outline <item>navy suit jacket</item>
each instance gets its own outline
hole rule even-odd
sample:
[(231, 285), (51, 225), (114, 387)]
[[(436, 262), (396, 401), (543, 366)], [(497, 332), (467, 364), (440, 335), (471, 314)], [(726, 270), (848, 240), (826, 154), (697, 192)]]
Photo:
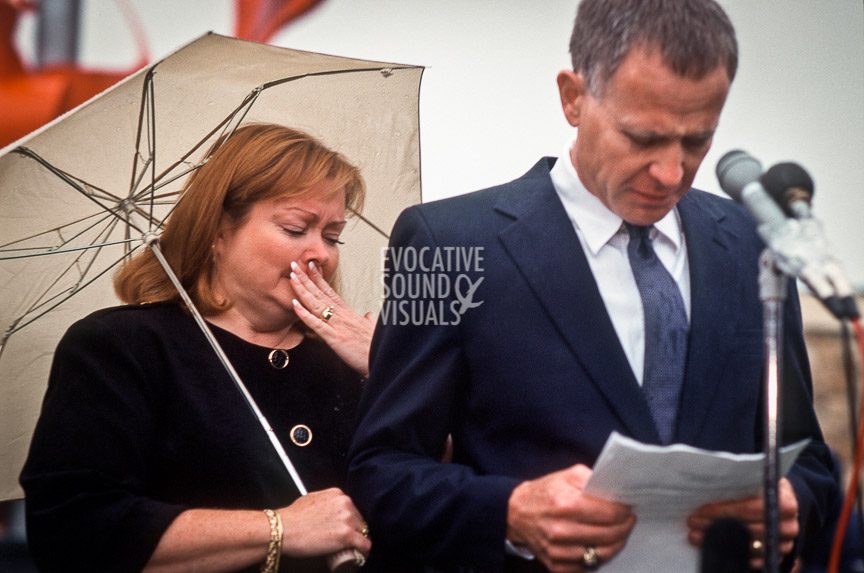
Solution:
[[(612, 430), (646, 443), (660, 443), (651, 414), (619, 342), (578, 239), (548, 175), (555, 159), (543, 159), (521, 178), (499, 187), (407, 209), (396, 223), (391, 238), (391, 260), (399, 251), (482, 247), (482, 266), (461, 283), (462, 292), (407, 292), (405, 284), (429, 274), (445, 274), (453, 285), (462, 269), (409, 270), (390, 261), (387, 282), (389, 292), (373, 342), (370, 379), (361, 404), (361, 421), (352, 446), (349, 479), (350, 493), (373, 530), (377, 557), (424, 561), (446, 569), (504, 570), (507, 501), (517, 483), (579, 463), (592, 466)], [(762, 246), (749, 215), (732, 201), (692, 189), (678, 204), (688, 251), (692, 290), (690, 341), (675, 441), (706, 449), (745, 453), (762, 450), (762, 310), (758, 295), (757, 262)], [(800, 520), (805, 529), (820, 527), (838, 489), (812, 406), (810, 377), (797, 298), (793, 286), (785, 311), (784, 441), (814, 439), (789, 475), (801, 505)], [(406, 303), (409, 294), (444, 303), (426, 315)], [(453, 439), (453, 463), (439, 463), (448, 433)], [(468, 283), (477, 285), (471, 309), (460, 306)], [(387, 305), (403, 304), (400, 315)]]

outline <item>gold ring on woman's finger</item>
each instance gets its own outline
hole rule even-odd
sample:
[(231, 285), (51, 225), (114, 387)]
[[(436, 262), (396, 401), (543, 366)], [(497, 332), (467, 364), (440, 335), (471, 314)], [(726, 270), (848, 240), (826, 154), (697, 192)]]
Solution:
[(334, 315), (333, 308), (332, 306), (327, 306), (320, 314), (321, 318), (325, 321), (329, 321), (333, 316)]
[(595, 547), (591, 546), (586, 546), (581, 559), (582, 565), (585, 570), (590, 571), (596, 570), (600, 563), (600, 557)]
[(369, 527), (367, 523), (365, 522), (364, 521), (360, 529), (358, 530), (361, 535), (367, 538), (369, 537)]

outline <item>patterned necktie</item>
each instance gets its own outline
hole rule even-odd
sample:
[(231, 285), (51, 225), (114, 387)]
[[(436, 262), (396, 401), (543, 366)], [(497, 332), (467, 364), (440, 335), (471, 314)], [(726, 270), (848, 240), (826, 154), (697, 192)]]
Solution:
[(628, 255), (633, 273), (643, 304), (645, 343), (643, 380), (642, 386), (663, 444), (668, 444), (673, 440), (678, 407), (683, 381), (689, 329), (686, 311), (680, 291), (675, 281), (656, 255), (649, 234), (652, 226), (637, 226), (625, 222), (629, 234)]

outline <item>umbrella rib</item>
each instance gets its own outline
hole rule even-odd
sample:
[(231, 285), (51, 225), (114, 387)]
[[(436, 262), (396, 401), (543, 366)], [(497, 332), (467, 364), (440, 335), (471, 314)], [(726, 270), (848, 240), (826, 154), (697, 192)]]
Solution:
[[(142, 208), (139, 205), (135, 204), (130, 207), (131, 211), (140, 215), (143, 217), (149, 217), (148, 213)], [(151, 233), (154, 227), (161, 229), (163, 225), (163, 220), (159, 220), (157, 221), (151, 218), (148, 222), (151, 229)], [(129, 236), (128, 231), (128, 226), (127, 229), (127, 236)], [(143, 235), (142, 238), (143, 241)]]
[[(151, 189), (155, 190), (155, 186), (157, 179), (155, 170), (156, 166), (156, 128), (155, 105), (155, 92), (153, 82), (150, 80), (148, 91), (149, 95), (148, 116), (148, 148), (150, 152), (149, 157), (149, 169), (151, 176)], [(153, 197), (151, 193), (148, 221), (150, 230), (154, 229), (152, 225), (154, 208)]]
[[(238, 121), (232, 128), (230, 125), (239, 112), (245, 109), (241, 116), (241, 120), (245, 117), (251, 107), (257, 99), (260, 92), (263, 88), (259, 87), (254, 89), (244, 97), (243, 101), (220, 122), (211, 130), (207, 133), (182, 156), (176, 161), (161, 172), (158, 178), (161, 181), (165, 176), (179, 165), (184, 163), (188, 163), (188, 158), (194, 153), (217, 132), (222, 130), (222, 137), (228, 132), (232, 133), (237, 127)], [(193, 163), (191, 167), (185, 171), (173, 177), (162, 185), (167, 184), (199, 168), (207, 162), (208, 157), (203, 159), (197, 163)], [(214, 153), (217, 148), (215, 147), (209, 151)], [(224, 143), (224, 136), (222, 140)]]
[[(236, 108), (174, 163), (170, 165), (152, 180), (152, 185), (137, 192), (134, 196), (134, 201), (140, 201), (149, 194), (150, 214), (147, 218), (152, 226), (154, 219), (152, 212), (157, 198), (180, 193), (174, 192), (164, 195), (157, 195), (156, 191), (166, 186), (198, 169), (206, 163), (209, 156), (201, 161), (190, 165), (187, 159), (218, 131), (222, 130), (222, 135), (233, 133), (248, 113), (260, 93), (261, 88), (256, 88), (246, 96), (241, 104)], [(166, 179), (166, 176), (180, 164), (186, 164), (190, 167)], [(158, 221), (159, 228), (177, 205), (175, 204), (163, 218)], [(148, 167), (155, 168), (155, 157), (151, 157), (147, 162)], [(235, 121), (236, 115), (242, 111), (239, 119)], [(153, 122), (153, 129), (155, 133), (155, 116)], [(213, 147), (211, 154), (217, 149)], [(140, 209), (136, 209), (140, 213)]]
[(191, 172), (201, 167), (204, 163), (194, 164), (188, 169), (175, 175), (169, 179), (163, 180), (165, 174), (172, 169), (181, 163), (183, 161), (178, 161), (160, 175), (158, 184), (154, 184), (153, 188), (149, 187), (138, 191), (131, 198), (138, 203), (150, 193), (150, 200), (153, 200), (173, 194), (179, 194), (175, 191), (165, 195), (159, 195), (154, 192), (159, 190)]
[[(152, 66), (146, 74), (142, 86), (141, 104), (139, 110), (135, 142), (136, 151), (133, 157), (132, 172), (127, 197), (132, 200), (138, 200), (149, 192), (149, 213), (137, 210), (148, 221), (148, 230), (144, 231), (128, 221), (128, 224), (143, 234), (153, 230), (154, 210), (153, 194), (156, 188), (156, 183), (161, 179), (161, 175), (157, 178), (155, 170), (156, 158), (155, 140), (156, 136), (155, 97), (154, 77), (156, 66)], [(136, 192), (149, 171), (150, 175), (150, 184), (141, 192)], [(146, 154), (142, 154), (142, 138), (146, 138)], [(138, 172), (139, 160), (142, 164), (140, 176)]]
[[(67, 238), (62, 233), (63, 228), (96, 216), (101, 214), (94, 214), (53, 229), (48, 230), (41, 233), (13, 241), (4, 245), (0, 246), (0, 260), (9, 260), (67, 253), (79, 251), (86, 251), (95, 248), (133, 242), (139, 240), (129, 238), (119, 241), (98, 241), (86, 246), (63, 248), (63, 245), (67, 245), (73, 240), (107, 220), (109, 224), (108, 230), (103, 235), (107, 237), (119, 221), (107, 214), (84, 229)], [(7, 249), (6, 247), (44, 235), (52, 234), (56, 233), (60, 239), (60, 243), (54, 246), (26, 247)], [(40, 252), (29, 252), (25, 254), (18, 254), (26, 251), (42, 251)], [(17, 253), (8, 256), (2, 253)]]
[[(11, 334), (15, 333), (56, 308), (61, 304), (97, 280), (103, 275), (113, 269), (116, 265), (122, 261), (122, 258), (114, 262), (108, 267), (96, 275), (90, 280), (80, 285), (76, 288), (72, 290), (68, 289), (48, 300), (54, 300), (62, 295), (66, 296), (60, 300), (55, 304), (46, 309), (22, 323), (12, 323), (16, 326), (7, 329), (3, 340), (8, 339)], [(47, 300), (38, 306), (42, 306), (48, 302)], [(26, 312), (21, 318), (22, 319), (26, 316)]]
[[(120, 198), (107, 190), (71, 174), (55, 166), (28, 147), (20, 146), (10, 152), (27, 157), (36, 161), (80, 193), (85, 195), (91, 198), (96, 197), (109, 200), (119, 201)], [(100, 207), (105, 207), (100, 204)]]
[[(144, 119), (149, 102), (148, 93), (148, 89), (152, 82), (155, 67), (151, 67), (146, 73), (142, 87), (141, 104), (139, 108), (135, 142), (136, 152), (133, 158), (132, 170), (130, 184), (130, 191), (136, 188), (136, 181), (140, 182), (144, 177), (150, 158), (146, 161), (139, 180), (138, 173), (138, 158), (143, 157), (140, 152), (142, 132), (142, 127), (144, 124)], [(150, 151), (148, 145), (148, 152)]]
[[(126, 257), (121, 257), (87, 281), (83, 283), (79, 283), (75, 288), (67, 289), (57, 294), (37, 305), (32, 306), (30, 310), (21, 315), (5, 332), (0, 347), (0, 351), (2, 351), (2, 346), (9, 337), (53, 310), (70, 298), (91, 284), (110, 271)], [(57, 299), (57, 302), (26, 320), (24, 320), (27, 315), (33, 311), (44, 306)], [(141, 245), (136, 246), (132, 250), (138, 249)]]
[[(146, 171), (150, 164), (151, 160), (152, 159), (148, 158), (143, 161), (143, 167), (141, 175), (136, 176), (131, 185), (129, 195), (132, 196), (136, 196), (136, 191), (140, 187), (141, 183), (146, 175)], [(136, 156), (140, 157), (140, 151), (136, 151)]]
[[(136, 157), (143, 157), (140, 150), (142, 135), (147, 134), (147, 152), (150, 156), (144, 161), (141, 175), (137, 174), (138, 162), (134, 160), (130, 194), (134, 201), (140, 201), (149, 195), (149, 212), (146, 216), (152, 232), (154, 219), (153, 212), (157, 197), (156, 191), (200, 168), (206, 162), (207, 158), (166, 179), (167, 175), (179, 165), (187, 163), (188, 158), (218, 131), (228, 125), (234, 120), (238, 113), (242, 111), (240, 118), (229, 131), (233, 132), (251, 108), (263, 88), (257, 88), (251, 91), (235, 109), (175, 162), (170, 165), (157, 176), (155, 172), (155, 147), (153, 143), (156, 131), (155, 100), (153, 73), (152, 68), (145, 79), (136, 135)], [(151, 171), (151, 185), (136, 192), (146, 174), (148, 167)], [(160, 228), (167, 215), (159, 221)], [(140, 214), (145, 215), (140, 209), (136, 209)], [(146, 132), (141, 126), (147, 125)]]
[[(92, 214), (51, 229), (25, 237), (0, 245), (0, 252), (6, 250), (6, 247), (42, 236), (54, 233), (59, 233), (62, 229), (82, 222), (95, 217), (102, 217), (84, 230), (88, 230), (110, 217), (110, 215), (106, 215), (104, 211)], [(35, 247), (31, 248), (12, 249), (15, 250), (34, 250), (44, 248), (52, 248), (50, 247)]]
[[(69, 243), (73, 240), (81, 236), (86, 232), (94, 228), (98, 225), (108, 220), (108, 226), (109, 232), (116, 224), (117, 219), (106, 214), (97, 221), (84, 229), (74, 234), (68, 238), (64, 238), (62, 234), (62, 230), (64, 226), (59, 227), (56, 229), (57, 233), (61, 240), (60, 245), (65, 245)], [(88, 247), (78, 250), (86, 250), (100, 245), (92, 242)]]
[[(137, 191), (130, 197), (133, 201), (138, 202), (145, 200), (153, 200), (155, 205), (168, 204), (167, 202), (160, 203), (157, 199), (178, 195), (180, 191), (172, 191), (163, 194), (155, 193), (159, 190), (203, 166), (204, 162), (194, 164), (184, 171), (177, 173), (168, 179), (164, 179), (165, 175), (172, 169), (179, 165), (183, 161), (178, 161), (163, 172), (157, 179), (158, 183), (154, 184), (152, 188), (148, 187)], [(150, 194), (150, 199), (145, 198)], [(140, 178), (138, 182), (140, 185)]]
[[(82, 251), (80, 255), (75, 261), (75, 265), (78, 266), (78, 262), (86, 255), (91, 255), (88, 263), (82, 268), (79, 267), (79, 275), (82, 280), (84, 278), (95, 263), (97, 258), (105, 246), (105, 241), (116, 228), (118, 222), (116, 219), (103, 229), (102, 238), (97, 245), (95, 242), (92, 246), (97, 250), (93, 251)], [(124, 228), (128, 231), (128, 226)]]
[[(97, 249), (83, 269), (79, 265), (84, 255), (92, 253), (85, 253), (85, 249), (78, 249), (81, 251), (57, 277), (46, 287), (42, 293), (25, 313), (25, 315), (49, 303), (66, 292), (71, 296), (81, 289), (78, 286), (86, 276), (104, 246), (104, 241), (99, 241), (98, 236), (89, 248), (95, 248)], [(65, 289), (56, 295), (43, 300), (41, 299), (68, 274), (70, 270), (77, 267), (78, 273), (78, 279), (69, 289)], [(106, 227), (101, 236), (105, 238), (111, 234), (116, 227), (117, 223), (116, 220)]]
[(311, 72), (279, 79), (264, 83), (260, 89), (268, 89), (275, 86), (309, 77), (314, 77), (370, 72), (380, 72), (386, 76), (390, 75), (394, 69), (414, 69), (416, 66), (404, 66), (392, 65), (390, 66), (384, 66), (365, 68), (360, 68), (345, 70), (332, 70), (317, 72)]
[(389, 239), (390, 237), (383, 229), (353, 209), (348, 209), (356, 217), (371, 227), (375, 231), (380, 235), (386, 239)]
[[(140, 201), (149, 196), (150, 213), (147, 218), (152, 225), (154, 219), (153, 212), (157, 196), (156, 191), (198, 169), (206, 162), (207, 158), (166, 179), (167, 175), (179, 165), (188, 163), (187, 159), (218, 131), (225, 128), (241, 110), (245, 110), (240, 117), (240, 121), (245, 117), (252, 105), (256, 100), (262, 88), (257, 88), (248, 94), (241, 103), (226, 117), (176, 161), (167, 167), (157, 176), (155, 172), (155, 146), (151, 144), (155, 138), (156, 124), (152, 73), (148, 73), (145, 82), (142, 104), (139, 112), (138, 127), (136, 137), (136, 159), (133, 163), (132, 180), (130, 184), (130, 195), (134, 201)], [(149, 156), (144, 160), (141, 174), (137, 174), (138, 158), (144, 158), (140, 150), (142, 136), (145, 132), (141, 125), (147, 125), (147, 152)], [(148, 168), (151, 170), (151, 185), (137, 191), (144, 177)], [(236, 129), (236, 124), (230, 131)], [(164, 217), (160, 223), (164, 222)]]
[[(223, 130), (223, 137), (228, 131), (229, 134), (221, 139), (222, 142), (233, 134), (245, 118), (260, 95), (265, 88), (261, 86), (254, 89), (248, 94), (237, 108), (230, 114), (226, 118), (222, 123), (225, 126)], [(238, 119), (237, 114), (240, 114)]]
[[(0, 256), (0, 260), (10, 260), (68, 253), (82, 251), (87, 251), (91, 249), (117, 245), (133, 243), (140, 241), (140, 238), (130, 238), (128, 239), (120, 240), (108, 242), (104, 242), (87, 246), (64, 248), (59, 248), (45, 251), (43, 247), (23, 248), (13, 250), (20, 252), (34, 250), (42, 250), (42, 252), (38, 252), (23, 254), (8, 255)], [(0, 251), (1, 252), (9, 252), (7, 251)]]
[[(143, 234), (146, 232), (139, 228), (131, 221), (124, 220), (122, 216), (117, 213), (121, 209), (103, 204), (93, 195), (89, 193), (82, 187), (78, 183), (75, 179), (53, 165), (31, 149), (24, 147), (19, 147), (12, 151), (33, 159), (42, 165), (47, 169), (69, 185), (80, 194), (100, 207), (103, 211), (112, 215), (118, 219), (125, 222)], [(114, 195), (107, 194), (112, 197)], [(106, 193), (104, 190), (100, 190)]]

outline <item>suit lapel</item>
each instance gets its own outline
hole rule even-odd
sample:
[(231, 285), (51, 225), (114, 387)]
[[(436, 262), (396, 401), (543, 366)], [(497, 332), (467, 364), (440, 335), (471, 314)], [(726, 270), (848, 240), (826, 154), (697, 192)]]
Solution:
[(729, 351), (729, 343), (734, 334), (734, 317), (738, 308), (733, 279), (736, 269), (730, 243), (721, 223), (724, 215), (691, 191), (678, 204), (686, 239), (691, 281), (691, 313), (690, 336), (680, 411), (687, 414), (679, 417), (677, 441), (695, 444), (719, 386), (722, 370), (716, 366), (724, 363), (723, 354)]
[(599, 390), (605, 397), (610, 409), (634, 439), (646, 442), (660, 443), (648, 406), (621, 347), (574, 229), (555, 191), (548, 173), (552, 163), (542, 161), (524, 177), (516, 181), (497, 203), (496, 210), (516, 219), (499, 234), (499, 239), (544, 308), (546, 313)]

